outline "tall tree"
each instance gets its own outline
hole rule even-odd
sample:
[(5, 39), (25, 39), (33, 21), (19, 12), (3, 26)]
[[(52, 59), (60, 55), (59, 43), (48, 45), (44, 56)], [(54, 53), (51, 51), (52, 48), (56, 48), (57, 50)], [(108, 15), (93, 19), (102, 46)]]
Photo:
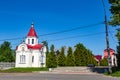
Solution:
[(66, 65), (69, 66), (75, 66), (75, 60), (71, 46), (70, 48), (69, 46), (68, 50), (67, 54), (68, 52), (67, 56)]
[(14, 57), (11, 47), (10, 42), (5, 41), (2, 45), (1, 43), (0, 50), (0, 62), (14, 62)]
[(120, 67), (120, 30), (118, 30), (118, 33), (116, 35), (118, 40), (117, 53), (117, 62), (119, 69)]
[(61, 49), (60, 55), (59, 53), (58, 58), (58, 66), (65, 66), (66, 64), (66, 57), (64, 51), (65, 53), (64, 48), (63, 46)]
[[(111, 21), (109, 23), (110, 25), (115, 26), (120, 26), (120, 0), (109, 0), (109, 2), (111, 5), (110, 9), (112, 16), (111, 17)], [(116, 35), (116, 36), (118, 40), (117, 53), (117, 59), (119, 69), (120, 67), (120, 31), (119, 29)]]
[(50, 68), (56, 68), (57, 66), (57, 62), (55, 53), (54, 49), (54, 45), (51, 45), (50, 50), (50, 52), (48, 56), (47, 63), (47, 67)]
[[(111, 3), (110, 11), (112, 15), (111, 18), (110, 16), (111, 20), (109, 22), (110, 25), (115, 26), (120, 26), (120, 0), (109, 0), (110, 5)], [(117, 37), (119, 41), (120, 39), (120, 30), (118, 30), (116, 38)]]
[(120, 70), (120, 40), (119, 40), (117, 48), (117, 61), (118, 67)]
[(74, 52), (75, 61), (75, 65), (78, 66), (87, 66), (88, 64), (92, 64), (96, 65), (97, 63), (94, 58), (94, 56), (90, 50), (89, 49), (85, 49), (87, 48), (82, 44), (80, 43), (76, 45), (76, 48)]
[(97, 65), (97, 61), (95, 60), (94, 56), (90, 50), (88, 48), (87, 51), (86, 59), (88, 59), (90, 60), (87, 60), (87, 64), (92, 64)]
[(120, 31), (119, 29), (116, 35), (116, 36), (118, 40), (119, 43), (120, 39)]
[(85, 55), (84, 57), (84, 52), (86, 49), (84, 45), (80, 43), (75, 46), (76, 48), (74, 52), (75, 61), (75, 65), (78, 66), (83, 66), (84, 65), (84, 61)]
[(120, 25), (120, 0), (109, 0), (110, 5), (111, 3), (110, 12), (112, 13), (111, 20), (109, 24), (115, 26)]

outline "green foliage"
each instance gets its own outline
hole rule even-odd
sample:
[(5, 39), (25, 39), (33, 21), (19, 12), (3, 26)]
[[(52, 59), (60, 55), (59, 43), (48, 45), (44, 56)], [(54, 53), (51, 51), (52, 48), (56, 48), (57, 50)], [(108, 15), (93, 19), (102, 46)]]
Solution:
[[(109, 2), (111, 5), (110, 10), (112, 14), (111, 19), (111, 21), (109, 23), (110, 25), (115, 26), (120, 26), (120, 0), (109, 0)], [(120, 45), (119, 43), (119, 46), (117, 46), (117, 51), (118, 57), (117, 55), (118, 59), (118, 64), (120, 68), (120, 48), (119, 50)], [(120, 43), (120, 30), (119, 29), (116, 35), (117, 38)]]
[(74, 52), (75, 62), (76, 67), (77, 66), (81, 66), (81, 61), (82, 63), (81, 58), (81, 54), (80, 49), (82, 45), (83, 47), (83, 45), (79, 43), (80, 44), (78, 44), (75, 46), (76, 48)]
[(119, 42), (120, 40), (120, 30), (118, 30), (116, 36), (118, 40)]
[(14, 62), (15, 60), (14, 54), (13, 56), (14, 51), (11, 50), (11, 47), (9, 42), (5, 41), (2, 45), (1, 43), (0, 50), (0, 62)]
[(68, 66), (75, 66), (75, 60), (71, 46), (70, 48), (69, 46), (68, 51), (66, 64)]
[(105, 73), (105, 75), (110, 76), (116, 77), (120, 77), (120, 70), (115, 72), (114, 72), (110, 74), (109, 73)]
[(51, 51), (48, 56), (47, 61), (47, 67), (50, 68), (56, 68), (57, 67), (57, 63), (56, 56), (54, 50), (54, 45), (51, 45), (50, 49)]
[(119, 14), (115, 14), (111, 17), (111, 21), (109, 23), (110, 25), (115, 26), (120, 25), (120, 15)]
[(97, 65), (97, 62), (94, 58), (94, 56), (90, 50), (87, 50), (86, 59), (88, 59), (90, 60), (87, 60), (87, 64), (92, 64)]
[(109, 2), (111, 5), (110, 10), (113, 15), (111, 17), (111, 22), (110, 20), (109, 24), (115, 26), (120, 25), (120, 0), (109, 0)]
[(61, 52), (56, 56), (54, 50), (54, 46), (52, 45), (50, 49), (51, 51), (48, 56), (47, 59), (47, 63), (46, 64), (48, 68), (53, 68), (57, 67), (57, 63), (59, 67), (60, 66), (87, 66), (88, 64), (92, 64), (96, 65), (97, 63), (95, 59), (94, 60), (94, 55), (92, 53), (89, 49), (85, 49), (87, 48), (82, 44), (80, 43), (75, 46), (75, 51), (73, 52), (71, 47), (69, 47), (67, 53), (68, 53), (66, 58), (64, 51), (65, 53), (64, 48), (64, 47), (61, 48)]
[(117, 47), (117, 61), (118, 67), (120, 70), (120, 40), (118, 44), (119, 44)]
[(49, 53), (47, 54), (46, 55), (46, 66), (49, 67), (48, 65), (50, 64), (49, 61), (49, 57), (50, 53)]
[(120, 77), (120, 71), (117, 71), (111, 74), (109, 75), (113, 76)]
[(107, 58), (103, 58), (100, 63), (100, 66), (108, 66), (108, 62)]
[(5, 70), (0, 70), (0, 72), (10, 73), (23, 72), (23, 73), (36, 71), (48, 71), (48, 68), (13, 68)]
[(80, 44), (78, 44), (75, 46), (76, 48), (74, 52), (75, 62), (76, 67), (77, 66), (81, 66), (82, 64), (82, 58), (81, 53), (83, 52), (82, 49), (84, 50), (84, 46), (83, 45), (79, 43)]
[(64, 51), (64, 47), (62, 47), (60, 54), (58, 56), (58, 66), (65, 66), (66, 64), (66, 57)]
[(74, 52), (75, 61), (75, 65), (78, 66), (87, 66), (88, 64), (92, 64), (96, 65), (97, 63), (94, 58), (94, 56), (90, 50), (86, 49), (86, 47), (82, 44), (78, 43), (80, 44), (78, 44), (75, 46), (76, 48)]

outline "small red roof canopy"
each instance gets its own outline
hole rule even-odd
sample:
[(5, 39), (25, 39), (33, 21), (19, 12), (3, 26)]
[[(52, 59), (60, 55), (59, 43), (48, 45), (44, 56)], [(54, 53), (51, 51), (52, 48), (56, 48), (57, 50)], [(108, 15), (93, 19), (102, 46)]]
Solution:
[[(27, 43), (27, 48), (30, 49), (38, 50), (39, 49), (40, 50), (41, 49), (43, 45), (41, 44), (37, 44), (33, 46), (28, 44)], [(18, 50), (18, 46), (17, 45), (16, 50)]]
[(38, 44), (33, 46), (28, 44), (27, 45), (28, 49), (41, 49), (42, 48), (42, 44)]
[(28, 36), (31, 37), (37, 37), (37, 35), (34, 28), (34, 24), (31, 24), (31, 27), (28, 33), (27, 38)]

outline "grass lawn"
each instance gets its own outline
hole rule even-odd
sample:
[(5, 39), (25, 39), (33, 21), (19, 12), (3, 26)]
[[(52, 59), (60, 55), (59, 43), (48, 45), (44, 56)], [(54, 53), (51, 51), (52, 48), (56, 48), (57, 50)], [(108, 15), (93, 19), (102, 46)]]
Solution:
[(120, 71), (117, 71), (111, 74), (105, 73), (105, 75), (117, 77), (120, 77)]
[(12, 68), (10, 69), (4, 70), (0, 70), (0, 73), (3, 73), (1, 72), (6, 73), (15, 73), (13, 72), (17, 73), (16, 72), (20, 73), (18, 72), (23, 73), (21, 72), (25, 73), (37, 71), (48, 71), (48, 68)]

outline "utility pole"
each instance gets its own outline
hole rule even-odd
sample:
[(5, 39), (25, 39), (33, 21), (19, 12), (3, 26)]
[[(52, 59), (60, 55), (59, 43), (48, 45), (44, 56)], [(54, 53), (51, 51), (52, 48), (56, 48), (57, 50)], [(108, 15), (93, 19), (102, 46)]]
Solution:
[(111, 58), (110, 54), (109, 41), (108, 31), (108, 27), (107, 18), (105, 14), (105, 23), (106, 35), (106, 44), (108, 55), (108, 63), (109, 73), (112, 73), (112, 70), (111, 67), (112, 69), (111, 64)]
[(111, 64), (111, 59), (110, 52), (109, 48), (110, 50), (109, 46), (109, 42), (108, 29), (108, 25), (106, 13), (105, 5), (103, 0), (102, 1), (104, 10), (104, 14), (105, 24), (106, 36), (106, 44), (108, 55), (108, 63), (109, 73), (112, 73), (112, 70), (111, 67), (112, 69)]

